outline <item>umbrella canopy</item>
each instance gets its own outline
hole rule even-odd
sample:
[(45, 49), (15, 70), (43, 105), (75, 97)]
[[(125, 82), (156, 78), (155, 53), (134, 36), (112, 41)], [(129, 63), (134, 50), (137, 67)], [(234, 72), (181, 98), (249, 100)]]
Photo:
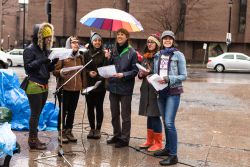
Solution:
[(90, 12), (80, 19), (80, 22), (85, 25), (90, 27), (94, 27), (100, 29), (108, 30), (111, 31), (115, 31), (121, 28), (124, 28), (130, 32), (136, 32), (143, 31), (143, 28), (140, 22), (133, 17), (133, 16), (128, 13), (121, 10), (110, 8), (101, 8), (103, 9), (98, 9)]

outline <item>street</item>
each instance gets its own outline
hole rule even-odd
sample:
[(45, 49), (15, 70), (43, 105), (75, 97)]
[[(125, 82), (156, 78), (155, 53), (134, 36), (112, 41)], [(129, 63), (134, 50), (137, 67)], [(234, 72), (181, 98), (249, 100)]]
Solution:
[[(188, 67), (188, 79), (184, 83), (184, 93), (182, 94), (180, 107), (177, 114), (176, 123), (179, 141), (178, 152), (179, 162), (176, 167), (192, 166), (205, 167), (250, 167), (250, 135), (249, 131), (250, 127), (250, 73), (225, 73), (207, 72), (207, 70), (202, 68), (192, 68)], [(72, 144), (62, 145), (65, 153), (73, 151), (74, 155), (64, 155), (73, 166), (115, 167), (119, 166), (138, 167), (143, 167), (158, 166), (159, 159), (142, 153), (129, 147), (118, 149), (112, 146), (106, 144), (107, 134), (112, 135), (112, 129), (108, 95), (107, 91), (104, 103), (104, 119), (102, 129), (103, 134), (101, 140), (95, 140), (87, 139), (88, 129), (89, 131), (87, 116), (85, 109), (85, 99), (82, 95), (79, 101), (75, 121), (74, 132), (78, 139), (77, 144)], [(21, 153), (14, 155), (11, 161), (11, 166), (15, 167), (24, 166), (40, 167), (49, 166), (67, 166), (62, 157), (52, 158), (34, 161), (34, 159), (43, 155), (57, 154), (58, 143), (57, 140), (57, 132), (40, 132), (40, 138), (48, 143), (46, 152), (30, 151), (27, 144), (27, 132), (14, 132), (17, 136), (17, 140), (21, 145)], [(130, 146), (135, 147), (143, 142), (146, 135), (146, 118), (138, 115), (138, 107), (140, 95), (140, 87), (141, 81), (137, 79), (134, 91), (132, 103), (132, 124)], [(55, 78), (51, 76), (48, 100), (54, 101), (52, 93), (55, 91)], [(22, 81), (24, 73), (23, 67), (11, 67), (10, 69), (15, 71)]]

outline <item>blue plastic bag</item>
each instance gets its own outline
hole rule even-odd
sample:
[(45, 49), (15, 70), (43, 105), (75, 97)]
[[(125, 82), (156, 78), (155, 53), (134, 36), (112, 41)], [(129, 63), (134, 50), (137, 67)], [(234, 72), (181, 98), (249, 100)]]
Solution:
[(16, 136), (11, 130), (11, 125), (7, 123), (2, 124), (4, 125), (0, 125), (0, 158), (4, 156), (6, 154), (12, 156), (13, 156), (13, 151), (16, 150)]
[(54, 109), (55, 106), (54, 103), (50, 102), (46, 102), (46, 103), (41, 113), (39, 120), (39, 125), (38, 129), (41, 130), (47, 130), (51, 131), (53, 130), (57, 130), (57, 122), (59, 110), (57, 107)]

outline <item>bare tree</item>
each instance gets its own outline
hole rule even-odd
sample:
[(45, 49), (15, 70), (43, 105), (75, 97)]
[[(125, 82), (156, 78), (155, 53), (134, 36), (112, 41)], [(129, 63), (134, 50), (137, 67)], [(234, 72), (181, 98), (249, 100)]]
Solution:
[(171, 0), (165, 1), (167, 0), (160, 0), (162, 1), (158, 4), (157, 5), (157, 10), (154, 11), (154, 15), (152, 15), (152, 19), (155, 24), (160, 26), (151, 29), (155, 31), (155, 30), (160, 28), (162, 30), (171, 30), (176, 33), (177, 33), (184, 30), (185, 21), (185, 17), (188, 13), (200, 0)]

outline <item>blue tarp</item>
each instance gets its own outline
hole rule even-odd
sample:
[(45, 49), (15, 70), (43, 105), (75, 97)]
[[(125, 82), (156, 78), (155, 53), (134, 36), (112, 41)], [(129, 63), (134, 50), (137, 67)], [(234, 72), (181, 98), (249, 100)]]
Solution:
[[(1, 107), (5, 107), (11, 110), (12, 111), (12, 115), (11, 128), (14, 130), (28, 130), (29, 128), (30, 109), (28, 99), (24, 91), (20, 88), (20, 84), (18, 78), (18, 77), (15, 72), (11, 71), (13, 70), (0, 69), (0, 105)], [(57, 106), (54, 110), (54, 104), (50, 102), (46, 102), (45, 106), (41, 114), (39, 121), (39, 130), (56, 130), (57, 124), (57, 118), (59, 111)]]

